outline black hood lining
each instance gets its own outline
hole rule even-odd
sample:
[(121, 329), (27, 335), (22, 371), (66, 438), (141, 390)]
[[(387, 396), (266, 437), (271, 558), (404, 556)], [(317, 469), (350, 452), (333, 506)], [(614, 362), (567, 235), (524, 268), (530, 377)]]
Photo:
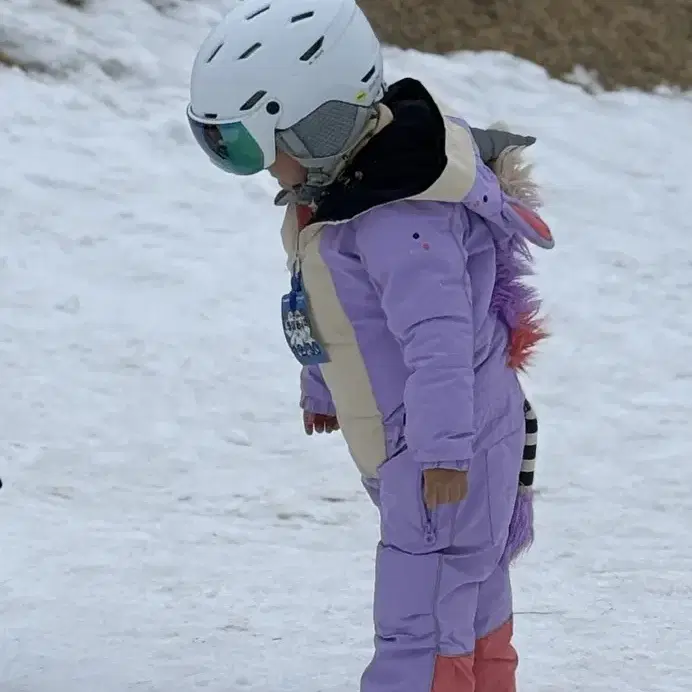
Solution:
[(418, 80), (406, 78), (390, 86), (381, 102), (392, 111), (393, 121), (373, 137), (349, 163), (341, 174), (325, 191), (310, 222), (329, 222), (346, 221), (375, 207), (415, 196), (430, 188), (440, 176), (447, 165), (445, 124), (443, 116), (431, 95)]

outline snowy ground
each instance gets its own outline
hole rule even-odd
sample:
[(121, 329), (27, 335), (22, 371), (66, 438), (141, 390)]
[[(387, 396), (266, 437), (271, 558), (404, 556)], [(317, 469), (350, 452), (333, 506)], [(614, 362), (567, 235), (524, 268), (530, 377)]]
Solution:
[[(3, 6), (2, 26), (37, 37), (36, 51), (56, 51), (55, 65), (78, 70), (67, 82), (0, 70), (0, 472), (6, 486), (0, 493), (0, 622), (0, 691), (5, 692), (192, 692), (353, 692), (371, 650), (370, 595), (376, 520), (339, 439), (304, 438), (297, 408), (297, 369), (285, 347), (276, 312), (286, 283), (270, 180), (236, 180), (217, 172), (195, 148), (184, 124), (187, 73), (195, 48), (215, 14), (214, 3), (186, 6), (183, 15), (164, 18), (142, 4), (103, 0), (100, 16), (67, 12), (44, 0), (11, 0)], [(539, 260), (540, 279), (554, 333), (528, 383), (541, 417), (537, 546), (515, 571), (522, 690), (529, 692), (688, 692), (692, 687), (692, 505), (690, 501), (692, 390), (692, 230), (689, 176), (692, 141), (681, 133), (692, 121), (692, 101), (630, 92), (592, 97), (572, 86), (548, 80), (539, 68), (501, 55), (465, 55), (453, 60), (389, 52), (389, 76), (419, 75), (475, 125), (502, 118), (540, 139), (533, 152), (559, 248)], [(69, 23), (69, 41), (53, 46), (44, 39)]]

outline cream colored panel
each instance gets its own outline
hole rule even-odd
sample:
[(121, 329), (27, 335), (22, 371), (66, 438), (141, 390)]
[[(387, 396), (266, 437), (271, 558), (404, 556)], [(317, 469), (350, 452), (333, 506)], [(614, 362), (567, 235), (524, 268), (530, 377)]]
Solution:
[(376, 475), (377, 467), (386, 459), (386, 446), (381, 414), (377, 406), (367, 371), (352, 326), (345, 313), (337, 296), (330, 272), (319, 253), (321, 229), (316, 226), (306, 227), (300, 236), (300, 255), (304, 286), (308, 299), (315, 333), (325, 346), (330, 357), (330, 362), (321, 366), (321, 371), (334, 401), (342, 430), (350, 451), (361, 473), (371, 477)]

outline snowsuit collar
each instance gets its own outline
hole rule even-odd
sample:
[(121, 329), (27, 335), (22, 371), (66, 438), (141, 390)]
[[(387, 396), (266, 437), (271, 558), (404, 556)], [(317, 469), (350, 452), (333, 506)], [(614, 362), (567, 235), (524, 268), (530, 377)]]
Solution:
[(341, 221), (355, 217), (377, 206), (417, 196), (427, 190), (440, 178), (448, 163), (446, 148), (446, 131), (444, 118), (434, 99), (423, 85), (415, 79), (405, 78), (391, 86), (387, 91), (382, 103), (392, 114), (393, 120), (369, 140), (365, 146), (356, 154), (320, 200), (311, 223)]

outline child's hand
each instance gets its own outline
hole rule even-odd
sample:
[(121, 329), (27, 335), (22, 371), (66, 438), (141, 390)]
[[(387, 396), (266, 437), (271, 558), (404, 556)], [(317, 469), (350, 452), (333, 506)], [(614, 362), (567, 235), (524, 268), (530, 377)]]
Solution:
[(450, 469), (428, 469), (423, 472), (424, 480), (424, 496), (427, 509), (433, 509), (440, 505), (460, 502), (465, 498), (468, 492), (468, 481), (467, 472)]
[(304, 427), (306, 435), (311, 435), (315, 432), (328, 434), (339, 430), (340, 428), (337, 418), (335, 416), (320, 414), (316, 414), (304, 411), (303, 416)]

